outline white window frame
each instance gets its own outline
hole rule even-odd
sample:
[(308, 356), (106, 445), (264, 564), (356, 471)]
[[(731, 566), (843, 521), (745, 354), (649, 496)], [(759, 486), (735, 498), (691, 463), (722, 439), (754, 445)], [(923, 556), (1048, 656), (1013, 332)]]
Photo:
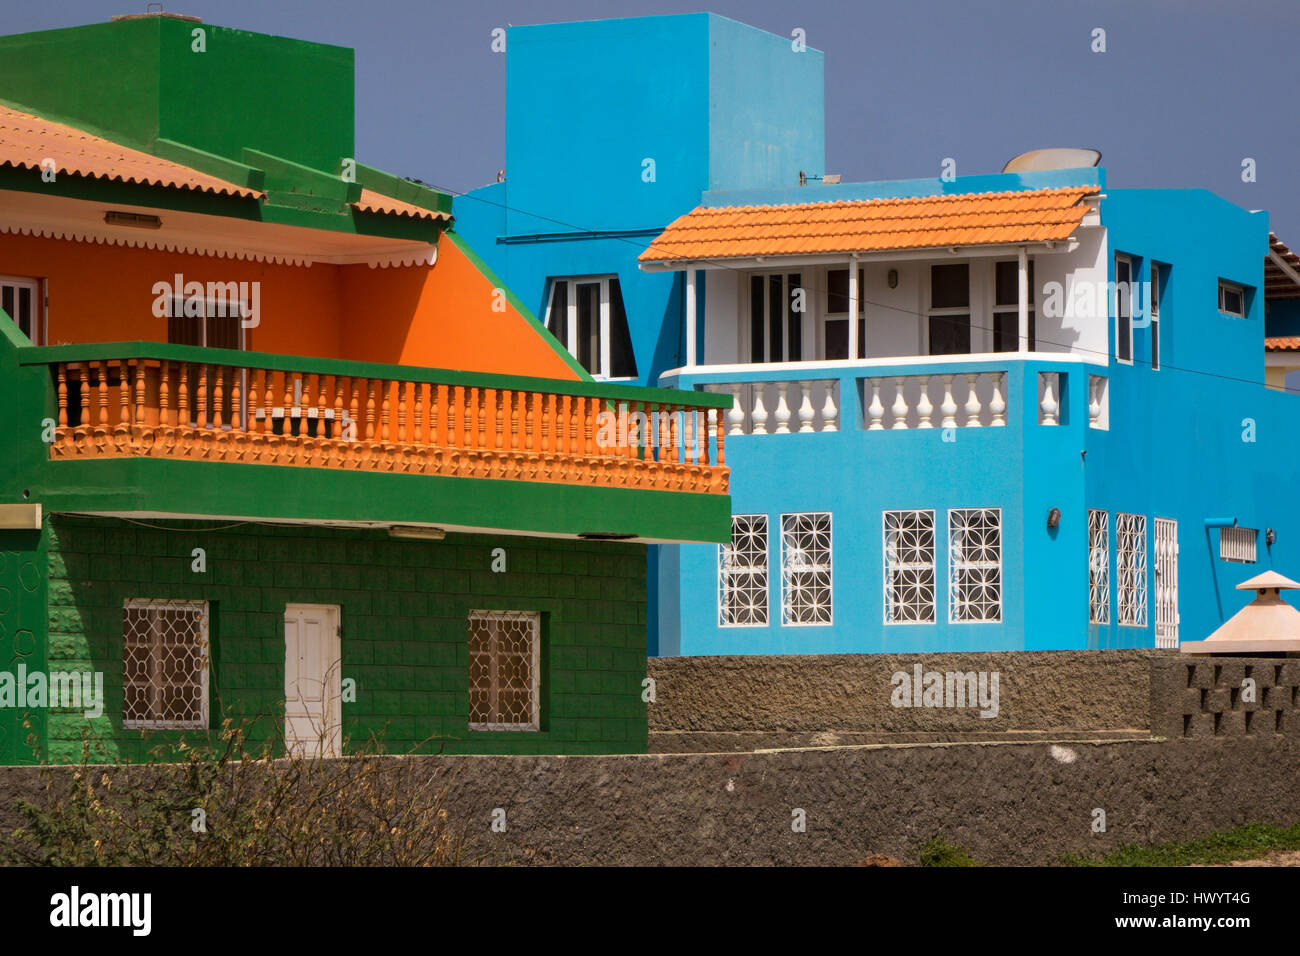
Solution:
[[(949, 623), (960, 624), (1002, 624), (1005, 597), (1005, 578), (1003, 570), (1003, 533), (1002, 510), (997, 507), (975, 507), (973, 508), (951, 509), (947, 512), (948, 532), (948, 559)], [(997, 560), (993, 562), (986, 560), (969, 560), (964, 557), (956, 539), (955, 515), (986, 512), (995, 516), (997, 536), (996, 552)], [(972, 570), (996, 570), (997, 599), (995, 617), (986, 616), (975, 618), (957, 616), (958, 608), (973, 606), (970, 601), (960, 599), (963, 589), (958, 580), (959, 571)]]
[(1150, 322), (1151, 361), (1150, 366), (1152, 371), (1159, 371), (1161, 367), (1161, 360), (1160, 313), (1162, 294), (1160, 278), (1164, 265), (1153, 260), (1149, 260), (1149, 283), (1150, 293), (1148, 297), (1148, 307)]
[[(732, 545), (718, 545), (718, 627), (728, 628), (765, 627), (769, 625), (770, 563), (770, 522), (767, 514), (740, 514), (732, 516)], [(752, 582), (761, 577), (762, 601), (751, 604), (755, 620), (743, 621), (733, 619), (732, 610), (727, 598), (734, 590), (753, 595), (760, 589)], [(739, 523), (751, 522), (748, 534), (755, 535), (759, 533), (755, 526), (761, 523), (762, 549), (739, 555), (734, 548)], [(748, 587), (739, 586), (738, 579), (743, 576), (749, 583)]]
[[(198, 676), (200, 716), (194, 720), (130, 719), (125, 718), (126, 694), (126, 630), (124, 621), (123, 638), (123, 729), (163, 729), (194, 730), (207, 729), (209, 722), (209, 684), (211, 641), (209, 607), (207, 601), (156, 599), (137, 599), (126, 599), (123, 606), (124, 612), (131, 610), (188, 610), (200, 614), (201, 645), (199, 650), (200, 664)], [(150, 654), (151, 681), (161, 682), (161, 655)], [(161, 639), (161, 632), (154, 617), (150, 627), (150, 648), (156, 647), (155, 641)]]
[[(826, 349), (826, 326), (831, 321), (843, 321), (846, 325), (846, 333), (850, 311), (836, 312), (830, 311), (829, 274), (834, 271), (846, 271), (846, 282), (850, 269), (845, 265), (829, 265), (821, 270), (817, 280), (824, 291), (819, 297), (806, 297), (806, 301), (818, 300), (819, 307), (814, 322), (817, 340), (815, 353), (818, 361), (843, 361), (843, 359), (832, 360), (827, 358)], [(859, 331), (858, 340), (859, 360), (867, 357), (866, 333), (867, 329), (867, 311), (865, 297), (867, 267), (862, 261), (854, 263), (859, 275), (856, 292), (857, 298)], [(846, 292), (846, 300), (850, 294)], [(808, 284), (805, 280), (805, 289)]]
[(0, 286), (9, 286), (15, 290), (15, 298), (18, 289), (27, 288), (31, 291), (33, 306), (32, 333), (29, 338), (33, 345), (39, 346), (45, 344), (47, 332), (46, 325), (47, 320), (46, 309), (45, 280), (40, 278), (0, 275)]
[(1220, 528), (1220, 560), (1225, 562), (1251, 564), (1258, 563), (1258, 529), (1238, 527)]
[[(1019, 327), (1019, 302), (1000, 305), (997, 300), (997, 269), (999, 265), (1013, 264), (1019, 272), (1019, 259), (994, 259), (989, 264), (985, 299), (988, 309), (985, 350), (990, 353), (997, 352), (997, 318), (1004, 315), (1011, 316), (1016, 330), (1017, 349), (997, 353), (1003, 355), (1009, 355), (1019, 351), (1020, 344)], [(1034, 256), (1029, 256), (1027, 271), (1031, 280), (1028, 286), (1028, 311), (1031, 331), (1027, 344), (1028, 351), (1035, 353), (1038, 328), (1034, 279), (1036, 275)], [(972, 325), (976, 317), (972, 315)]]
[[(1122, 253), (1116, 253), (1114, 259), (1115, 312), (1114, 316), (1115, 344), (1114, 359), (1119, 364), (1134, 365), (1134, 311), (1133, 296), (1134, 272), (1134, 256)], [(1127, 299), (1127, 327), (1128, 359), (1120, 357), (1121, 286), (1126, 286), (1122, 293)], [(1119, 277), (1119, 265), (1122, 261), (1128, 266), (1128, 282), (1121, 284)]]
[[(832, 513), (828, 511), (814, 512), (794, 512), (781, 514), (781, 588), (782, 626), (797, 627), (809, 627), (830, 626), (834, 624), (834, 586), (833, 563), (834, 542)], [(822, 517), (826, 519), (827, 546), (824, 565), (814, 559), (810, 567), (795, 567), (793, 551), (806, 552), (810, 549), (793, 549), (789, 547), (787, 527), (787, 519), (816, 519)], [(796, 574), (820, 574), (826, 574), (826, 590), (828, 595), (824, 620), (794, 620), (795, 609), (792, 604), (793, 578)], [(806, 531), (812, 535), (817, 532)], [(817, 606), (811, 605), (815, 612)]]
[[(469, 731), (480, 732), (488, 731), (535, 732), (540, 731), (540, 682), (541, 616), (538, 611), (510, 611), (477, 609), (468, 611), (467, 627), (472, 627), (475, 621), (506, 622), (527, 622), (531, 633), (529, 654), (531, 681), (529, 689), (530, 719), (527, 723), (494, 721), (484, 722), (468, 722)], [(490, 695), (500, 689), (495, 675), (498, 655), (492, 654), (490, 658), (490, 670), (493, 686), (488, 687)]]
[[(934, 509), (902, 509), (882, 511), (882, 559), (884, 583), (883, 616), (885, 625), (933, 625), (937, 623), (938, 578), (937, 573), (937, 515)], [(891, 547), (891, 530), (898, 534), (907, 533), (908, 529), (890, 528), (890, 516), (919, 516), (928, 516), (930, 541), (927, 562), (900, 562), (892, 560), (892, 555), (896, 554), (896, 546)], [(913, 573), (929, 570), (931, 591), (930, 600), (925, 604), (894, 603), (893, 599), (894, 589), (892, 572)], [(890, 616), (899, 607), (920, 607), (919, 616), (913, 617)]]
[(1144, 515), (1116, 512), (1116, 617), (1118, 626), (1148, 627), (1149, 582), (1147, 520)]
[[(1221, 279), (1219, 279), (1217, 288), (1218, 300), (1218, 311), (1222, 314), (1238, 318), (1245, 318), (1247, 309), (1246, 298), (1246, 288), (1240, 284)], [(1232, 290), (1241, 298), (1241, 312), (1234, 312), (1225, 308), (1224, 297), (1225, 290)]]
[(576, 292), (577, 286), (587, 284), (600, 284), (599, 325), (600, 349), (598, 369), (590, 372), (593, 378), (604, 381), (636, 381), (635, 377), (627, 376), (613, 377), (612, 372), (612, 354), (610, 282), (619, 278), (617, 274), (601, 275), (552, 277), (547, 301), (546, 316), (543, 324), (549, 329), (552, 323), (552, 311), (557, 288), (563, 283), (566, 287), (566, 313), (562, 327), (565, 332), (560, 344), (576, 359), (579, 354), (578, 343), (578, 304)]
[[(923, 262), (918, 280), (922, 306), (920, 321), (921, 356), (943, 360), (954, 356), (980, 354), (990, 351), (988, 339), (992, 336), (992, 331), (983, 326), (991, 324), (983, 321), (977, 309), (977, 302), (986, 307), (992, 300), (992, 294), (988, 290), (989, 280), (985, 272), (990, 266), (981, 266), (980, 260), (958, 259), (952, 261), (942, 260)], [(930, 316), (969, 315), (969, 349), (967, 353), (930, 356)], [(932, 307), (932, 270), (935, 266), (962, 265), (967, 267), (968, 283), (967, 292), (969, 304), (965, 307)]]
[[(771, 357), (770, 334), (770, 316), (768, 295), (770, 277), (781, 277), (784, 301), (788, 301), (791, 291), (788, 280), (790, 274), (799, 273), (801, 285), (795, 287), (804, 290), (804, 310), (798, 313), (801, 345), (801, 361), (808, 361), (808, 317), (814, 305), (808, 278), (816, 272), (811, 266), (795, 267), (780, 270), (752, 271), (741, 273), (742, 287), (740, 291), (741, 306), (739, 317), (741, 329), (740, 345), (743, 364), (770, 364), (776, 362), (790, 362), (790, 339), (788, 321), (783, 317), (785, 333), (782, 337), (782, 355), (778, 358)], [(752, 281), (756, 276), (763, 279), (764, 298), (763, 323), (764, 334), (763, 353), (767, 358), (758, 363), (753, 363), (752, 307), (753, 303)]]
[(1110, 571), (1109, 513), (1105, 510), (1088, 509), (1089, 587), (1089, 622), (1093, 624), (1110, 625)]

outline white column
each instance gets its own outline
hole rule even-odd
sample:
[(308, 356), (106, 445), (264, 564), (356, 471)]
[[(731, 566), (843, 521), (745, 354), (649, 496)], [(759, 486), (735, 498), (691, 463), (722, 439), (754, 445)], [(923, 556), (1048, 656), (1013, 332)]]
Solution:
[(1030, 352), (1029, 343), (1029, 286), (1028, 257), (1026, 247), (1022, 246), (1019, 250), (1018, 289), (1018, 306), (1019, 352), (1026, 353)]
[(691, 268), (686, 271), (685, 293), (686, 299), (686, 311), (685, 318), (686, 356), (685, 365), (689, 368), (696, 366), (696, 326), (697, 322), (696, 287), (696, 270)]
[(849, 261), (848, 285), (849, 297), (848, 359), (856, 360), (859, 353), (858, 332), (859, 298), (857, 260), (855, 255), (851, 255)]

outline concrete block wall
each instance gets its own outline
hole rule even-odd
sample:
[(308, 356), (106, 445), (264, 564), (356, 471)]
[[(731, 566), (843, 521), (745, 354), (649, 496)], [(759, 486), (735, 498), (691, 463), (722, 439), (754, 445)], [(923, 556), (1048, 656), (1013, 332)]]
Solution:
[[(236, 716), (274, 715), (284, 700), (284, 610), (287, 603), (338, 604), (341, 610), (343, 677), (356, 679), (356, 703), (343, 703), (344, 735), (358, 741), (378, 734), (387, 752), (504, 753), (564, 753), (645, 752), (647, 736), (646, 706), (641, 699), (645, 667), (646, 560), (644, 546), (623, 543), (449, 534), (444, 541), (393, 540), (383, 532), (246, 524), (234, 527), (172, 521), (137, 524), (118, 519), (55, 517), (48, 522), (49, 670), (103, 671), (107, 698), (104, 716), (89, 721), (80, 710), (51, 710), (47, 748), (50, 761), (80, 760), (83, 730), (93, 735), (92, 759), (108, 761), (148, 759), (151, 748), (182, 739), (182, 731), (154, 732), (148, 741), (122, 727), (122, 603), (129, 598), (192, 599), (211, 602), (211, 726), (218, 726), (223, 706)], [(542, 611), (542, 731), (469, 733), (467, 613), (472, 609)], [(506, 572), (491, 571), (495, 547), (506, 550)], [(205, 550), (206, 572), (192, 572), (193, 548)]]
[(1183, 656), (1155, 658), (1152, 663), (1152, 733), (1165, 737), (1228, 737), (1282, 735), (1300, 738), (1300, 658), (1266, 658), (1262, 657), (1212, 658)]

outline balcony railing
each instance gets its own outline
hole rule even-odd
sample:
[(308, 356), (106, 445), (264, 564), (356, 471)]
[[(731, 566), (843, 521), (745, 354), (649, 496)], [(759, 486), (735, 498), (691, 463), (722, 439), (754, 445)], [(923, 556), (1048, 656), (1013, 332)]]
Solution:
[[(986, 355), (903, 357), (847, 361), (711, 366), (677, 369), (661, 377), (662, 384), (733, 397), (733, 407), (727, 414), (727, 435), (765, 435), (818, 432), (975, 428), (998, 428), (1032, 422), (1045, 426), (1062, 425), (1065, 399), (1083, 396), (1081, 408), (1092, 428), (1106, 428), (1106, 376), (1083, 373), (1088, 363), (1070, 354), (1036, 353), (1026, 357), (1013, 352)], [(1073, 382), (1070, 397), (1062, 393), (1067, 379)]]
[(625, 386), (490, 375), (144, 343), (34, 348), (39, 364), (49, 364), (59, 404), (51, 460), (144, 457), (558, 483), (721, 494), (728, 490), (723, 416), (729, 402), (723, 398)]

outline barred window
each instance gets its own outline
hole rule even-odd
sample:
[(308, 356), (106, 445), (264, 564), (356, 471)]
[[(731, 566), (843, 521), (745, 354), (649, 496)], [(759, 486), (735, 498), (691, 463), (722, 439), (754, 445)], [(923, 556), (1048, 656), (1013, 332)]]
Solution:
[(762, 626), (768, 624), (768, 517), (764, 515), (735, 515), (732, 519), (732, 540), (729, 546), (719, 545), (719, 626)]
[(123, 615), (124, 699), (123, 726), (128, 728), (204, 729), (208, 723), (208, 697), (209, 619), (207, 602), (132, 599), (125, 601)]
[(934, 623), (936, 616), (936, 565), (935, 512), (924, 510), (883, 511), (884, 583), (884, 623)]
[(1257, 545), (1258, 533), (1257, 529), (1237, 527), (1225, 527), (1220, 529), (1220, 557), (1222, 561), (1241, 563), (1255, 563), (1257, 559)]
[(1000, 527), (1001, 511), (997, 508), (949, 510), (949, 598), (950, 622), (999, 622), (1002, 618), (1001, 539)]
[(1090, 509), (1088, 513), (1089, 555), (1089, 619), (1091, 623), (1108, 624), (1110, 620), (1109, 581), (1109, 527), (1107, 511)]
[(782, 514), (782, 624), (787, 625), (828, 625), (833, 621), (832, 592), (832, 541), (831, 514), (827, 512)]
[(538, 731), (540, 726), (539, 676), (540, 666), (540, 614), (536, 612), (474, 610), (469, 613), (469, 729), (483, 731)]
[(1120, 625), (1145, 627), (1147, 623), (1147, 559), (1146, 518), (1140, 515), (1117, 513), (1116, 518), (1117, 577), (1116, 588), (1117, 620)]

